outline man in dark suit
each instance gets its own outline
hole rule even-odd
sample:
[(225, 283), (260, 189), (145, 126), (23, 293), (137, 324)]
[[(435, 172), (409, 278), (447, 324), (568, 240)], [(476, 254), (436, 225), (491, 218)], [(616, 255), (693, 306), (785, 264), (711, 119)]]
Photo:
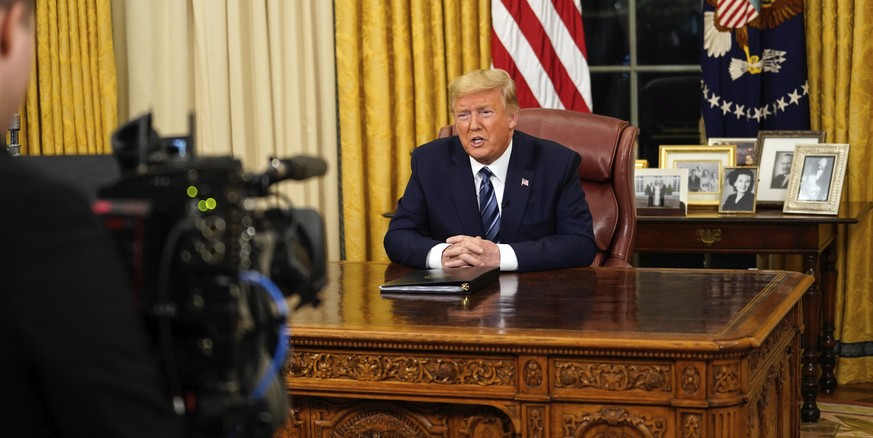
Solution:
[(787, 188), (793, 157), (793, 153), (787, 152), (779, 154), (782, 155), (777, 158), (776, 169), (774, 169), (780, 173), (773, 177), (771, 184), (771, 188), (776, 189), (783, 189)]
[(699, 192), (701, 189), (701, 183), (700, 178), (698, 175), (697, 169), (691, 169), (688, 184), (688, 190), (692, 192)]
[(412, 174), (384, 239), (384, 245), (389, 258), (394, 262), (419, 268), (445, 268), (469, 266), (498, 266), (505, 271), (530, 271), (590, 265), (596, 253), (591, 216), (577, 173), (581, 158), (577, 153), (556, 143), (515, 131), (519, 109), (513, 81), (504, 70), (495, 69), (472, 71), (454, 80), (448, 90), (457, 136), (435, 140), (416, 149), (412, 156)]
[[(155, 362), (147, 352), (147, 340), (114, 248), (84, 198), (75, 190), (24, 166), (3, 149), (0, 153), (0, 224), (5, 237), (0, 257), (0, 351), (3, 357), (0, 361), (0, 422), (5, 436), (167, 437), (182, 434), (181, 418), (174, 413)], [(0, 0), (0, 121), (4, 133), (23, 98), (33, 56), (34, 13), (32, 0)]]

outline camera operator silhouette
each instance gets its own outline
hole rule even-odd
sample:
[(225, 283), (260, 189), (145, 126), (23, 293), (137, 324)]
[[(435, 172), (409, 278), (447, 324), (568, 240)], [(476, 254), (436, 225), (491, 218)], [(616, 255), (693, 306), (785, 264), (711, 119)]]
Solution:
[[(0, 306), (0, 376), (3, 392), (0, 402), (0, 422), (5, 437), (174, 437), (183, 434), (183, 420), (174, 411), (154, 359), (148, 351), (146, 332), (135, 310), (125, 276), (109, 236), (93, 214), (86, 199), (75, 189), (27, 167), (5, 151), (0, 151), (0, 205), (6, 214), (0, 215), (0, 228), (8, 232), (0, 258), (0, 280), (3, 302)], [(35, 8), (33, 0), (0, 0), (0, 117), (5, 129), (23, 99), (34, 55)]]

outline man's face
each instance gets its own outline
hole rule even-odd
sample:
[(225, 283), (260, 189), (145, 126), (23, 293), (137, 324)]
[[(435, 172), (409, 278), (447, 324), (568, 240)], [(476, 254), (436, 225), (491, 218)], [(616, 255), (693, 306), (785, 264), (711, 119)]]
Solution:
[(783, 155), (780, 159), (779, 166), (780, 164), (780, 169), (782, 174), (787, 174), (790, 172), (792, 160), (792, 156), (790, 155)]
[(490, 164), (504, 153), (509, 145), (514, 128), (517, 122), (517, 113), (510, 114), (505, 108), (502, 94), (500, 90), (494, 89), (457, 97), (453, 106), (453, 111), (456, 131), (466, 153), (482, 164)]
[(827, 163), (827, 159), (823, 158), (822, 158), (818, 160), (818, 169), (819, 171), (823, 171), (826, 167)]

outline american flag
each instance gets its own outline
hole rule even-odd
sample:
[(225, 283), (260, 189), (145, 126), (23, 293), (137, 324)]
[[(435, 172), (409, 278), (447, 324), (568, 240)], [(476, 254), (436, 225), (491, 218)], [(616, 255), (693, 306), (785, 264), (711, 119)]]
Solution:
[(519, 103), (522, 108), (533, 107), (568, 109), (583, 112), (592, 112), (591, 86), (582, 21), (580, 0), (492, 0), (492, 59), (494, 67), (506, 70), (516, 82)]
[(746, 0), (721, 0), (716, 8), (718, 20), (720, 25), (727, 28), (738, 28), (744, 26), (758, 16), (758, 12), (750, 1)]

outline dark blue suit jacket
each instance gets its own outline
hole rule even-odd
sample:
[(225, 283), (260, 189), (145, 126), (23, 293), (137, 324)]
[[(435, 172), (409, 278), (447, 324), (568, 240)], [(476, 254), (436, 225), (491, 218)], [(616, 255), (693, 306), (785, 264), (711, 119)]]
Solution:
[[(579, 154), (556, 143), (515, 131), (503, 199), (500, 234), (500, 243), (510, 244), (518, 257), (518, 271), (527, 271), (589, 266), (596, 253), (591, 215), (577, 173), (581, 158)], [(392, 261), (421, 269), (425, 268), (427, 252), (435, 245), (454, 235), (483, 236), (484, 232), (478, 210), (475, 184), (469, 159), (458, 138), (454, 136), (435, 140), (415, 149), (412, 155), (412, 174), (384, 239), (385, 250)]]

